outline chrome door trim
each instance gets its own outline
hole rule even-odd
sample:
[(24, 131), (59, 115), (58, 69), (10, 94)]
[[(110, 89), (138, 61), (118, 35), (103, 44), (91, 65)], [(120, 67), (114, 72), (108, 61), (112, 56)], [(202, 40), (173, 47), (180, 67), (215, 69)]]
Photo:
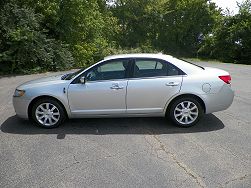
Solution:
[(147, 77), (133, 78), (128, 78), (129, 82), (130, 80), (134, 80), (149, 79), (154, 79), (165, 78), (169, 78), (174, 77), (174, 78), (178, 77), (182, 77), (185, 75), (173, 75), (171, 76), (161, 76)]

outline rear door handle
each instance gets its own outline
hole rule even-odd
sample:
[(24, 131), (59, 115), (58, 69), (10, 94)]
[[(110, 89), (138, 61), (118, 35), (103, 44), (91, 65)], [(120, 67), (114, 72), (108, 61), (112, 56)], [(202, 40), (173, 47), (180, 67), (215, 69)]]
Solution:
[(177, 82), (170, 82), (165, 84), (167, 85), (165, 86), (177, 86), (181, 83)]
[(121, 87), (113, 86), (109, 88), (111, 89), (115, 89), (116, 90), (123, 89), (125, 87)]

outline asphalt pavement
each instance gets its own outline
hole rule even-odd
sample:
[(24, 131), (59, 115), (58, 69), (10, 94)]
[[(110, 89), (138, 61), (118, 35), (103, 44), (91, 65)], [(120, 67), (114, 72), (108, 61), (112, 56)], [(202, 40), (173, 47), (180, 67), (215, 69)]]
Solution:
[(211, 63), (197, 63), (204, 66), (218, 67), (231, 73), (232, 79), (232, 86), (235, 91), (235, 97), (232, 106), (227, 110), (207, 115), (195, 126), (190, 128), (177, 128), (162, 118), (128, 118), (106, 119), (79, 119), (69, 120), (59, 128), (49, 130), (40, 128), (27, 121), (18, 118), (15, 114), (12, 104), (12, 96), (16, 86), (26, 81), (49, 75), (54, 75), (59, 73), (51, 73), (31, 75), (0, 77), (0, 187), (70, 187), (121, 187), (166, 187), (170, 188), (175, 187), (193, 188), (200, 187), (222, 187), (245, 188), (251, 187), (251, 66), (242, 65)]

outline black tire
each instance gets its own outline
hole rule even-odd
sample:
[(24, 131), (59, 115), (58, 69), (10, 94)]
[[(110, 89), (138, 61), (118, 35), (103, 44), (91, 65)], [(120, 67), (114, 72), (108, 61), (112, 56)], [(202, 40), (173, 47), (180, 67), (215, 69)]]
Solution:
[[(200, 103), (195, 98), (189, 97), (185, 97), (176, 100), (172, 103), (168, 114), (166, 114), (170, 116), (169, 117), (174, 124), (180, 127), (190, 127), (196, 124), (200, 119), (203, 116), (204, 112), (202, 107)], [(189, 103), (189, 108), (182, 108), (182, 102), (185, 107), (187, 107)], [(183, 115), (180, 115), (176, 112), (179, 112)], [(185, 122), (187, 118), (189, 120), (186, 122)], [(189, 117), (186, 118), (186, 115), (187, 116)], [(184, 122), (183, 119), (184, 119), (185, 119)], [(194, 118), (193, 120), (191, 119)], [(190, 107), (191, 105), (191, 109)], [(175, 116), (176, 114), (176, 118)]]
[[(53, 99), (49, 98), (42, 98), (35, 102), (35, 103), (32, 107), (32, 118), (36, 123), (37, 125), (41, 127), (50, 129), (51, 128), (55, 128), (62, 124), (65, 121), (66, 117), (65, 111), (62, 105), (57, 101)], [(41, 113), (45, 113), (42, 109), (37, 107), (41, 106), (46, 107), (47, 104), (49, 104), (49, 108), (53, 108), (51, 110), (55, 107), (54, 111), (50, 111), (51, 114), (41, 114), (40, 118), (41, 117), (43, 116), (45, 117), (40, 119), (42, 120), (37, 119), (39, 118), (38, 114), (36, 114), (36, 110), (40, 111), (38, 112)], [(46, 118), (50, 118), (52, 123), (50, 125), (49, 120), (50, 119), (45, 120)], [(58, 119), (57, 121), (53, 120), (51, 116), (52, 116), (56, 119)], [(41, 121), (45, 121), (47, 123), (42, 123)], [(47, 109), (47, 111), (46, 113), (49, 113)], [(56, 115), (52, 115), (54, 113)], [(58, 114), (60, 115), (57, 115)]]

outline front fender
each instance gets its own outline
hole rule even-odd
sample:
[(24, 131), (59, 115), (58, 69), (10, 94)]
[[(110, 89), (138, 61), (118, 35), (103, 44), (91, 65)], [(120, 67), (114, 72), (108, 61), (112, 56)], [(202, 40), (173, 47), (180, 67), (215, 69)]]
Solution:
[(58, 84), (46, 85), (41, 86), (33, 87), (29, 89), (26, 89), (25, 93), (26, 95), (26, 99), (30, 101), (29, 105), (36, 99), (42, 97), (51, 97), (56, 99), (62, 103), (67, 113), (68, 117), (71, 117), (71, 112), (69, 106), (67, 95), (67, 92), (68, 84), (62, 83)]

